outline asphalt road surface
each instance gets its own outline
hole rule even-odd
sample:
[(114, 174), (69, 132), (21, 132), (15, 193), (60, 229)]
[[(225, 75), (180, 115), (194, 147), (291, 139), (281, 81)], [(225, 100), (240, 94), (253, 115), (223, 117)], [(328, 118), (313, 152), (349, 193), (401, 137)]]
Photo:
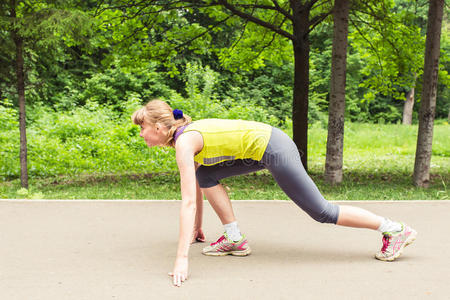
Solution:
[(180, 201), (64, 201), (0, 200), (0, 300), (124, 299), (129, 300), (152, 299), (396, 299), (450, 299), (450, 201), (350, 202), (355, 205), (395, 220), (404, 221), (418, 231), (417, 241), (406, 248), (402, 256), (395, 262), (381, 262), (373, 258), (373, 254), (381, 248), (381, 234), (375, 231), (349, 228), (317, 223), (290, 201), (232, 201), (241, 230), (247, 237), (253, 253), (246, 257), (209, 257), (201, 254), (201, 249), (218, 238), (223, 231), (222, 226), (209, 204), (205, 202), (203, 228), (208, 242), (191, 245), (188, 279), (181, 288), (174, 287), (168, 274), (172, 270), (177, 246)]

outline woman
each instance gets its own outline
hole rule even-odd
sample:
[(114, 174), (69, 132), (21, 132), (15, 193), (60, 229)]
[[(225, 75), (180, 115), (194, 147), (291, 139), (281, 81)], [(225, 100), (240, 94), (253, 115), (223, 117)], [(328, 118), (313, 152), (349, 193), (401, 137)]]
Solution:
[(303, 168), (297, 148), (293, 141), (280, 129), (258, 122), (238, 120), (206, 119), (192, 122), (191, 118), (178, 109), (174, 110), (162, 100), (153, 100), (133, 114), (132, 121), (141, 127), (141, 135), (149, 147), (158, 146), (174, 147), (176, 151), (176, 159), (180, 174), (181, 193), (182, 199), (180, 217), (180, 228), (177, 255), (173, 271), (168, 274), (173, 277), (173, 284), (178, 287), (187, 279), (188, 269), (188, 253), (191, 242), (206, 240), (201, 228), (203, 195), (204, 194), (224, 225), (224, 234), (214, 243), (203, 249), (203, 254), (213, 256), (232, 255), (245, 256), (251, 253), (251, 249), (246, 238), (241, 234), (227, 193), (219, 181), (224, 178), (256, 171), (264, 168), (269, 170), (280, 187), (296, 204), (318, 222), (335, 224), (345, 226), (378, 230), (383, 234), (383, 247), (374, 255), (378, 260), (393, 261), (401, 255), (404, 248), (415, 240), (417, 232), (408, 226), (376, 215), (366, 210), (356, 207), (333, 204), (325, 200), (314, 183)]

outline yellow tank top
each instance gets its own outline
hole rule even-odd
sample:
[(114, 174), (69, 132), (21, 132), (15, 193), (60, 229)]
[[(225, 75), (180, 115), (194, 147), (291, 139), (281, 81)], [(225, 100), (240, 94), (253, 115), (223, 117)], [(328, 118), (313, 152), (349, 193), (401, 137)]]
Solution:
[(212, 119), (204, 119), (193, 122), (185, 128), (183, 133), (190, 131), (197, 131), (203, 136), (203, 149), (194, 157), (194, 161), (202, 165), (214, 165), (227, 160), (244, 159), (250, 158), (257, 161), (261, 160), (269, 141), (272, 128), (271, 126), (260, 122), (240, 120)]

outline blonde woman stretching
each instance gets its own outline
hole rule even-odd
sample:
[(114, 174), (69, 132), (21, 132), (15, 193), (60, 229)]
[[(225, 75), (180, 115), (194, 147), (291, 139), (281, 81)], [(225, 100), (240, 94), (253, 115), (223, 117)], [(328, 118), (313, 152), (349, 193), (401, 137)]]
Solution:
[(240, 120), (206, 119), (192, 122), (191, 118), (178, 109), (173, 110), (168, 104), (160, 100), (153, 100), (133, 114), (132, 121), (141, 127), (140, 135), (149, 147), (158, 146), (174, 147), (176, 151), (176, 160), (180, 174), (181, 194), (180, 226), (178, 247), (173, 271), (168, 274), (173, 277), (173, 284), (179, 287), (188, 277), (188, 255), (190, 244), (196, 241), (206, 241), (202, 229), (203, 193), (224, 225), (224, 234), (216, 241), (203, 249), (203, 254), (214, 256), (232, 255), (241, 256), (249, 255), (251, 251), (248, 241), (240, 231), (228, 195), (219, 181), (224, 178), (264, 169), (268, 169), (280, 187), (295, 203), (315, 220), (322, 223), (330, 223), (345, 226), (378, 230), (383, 234), (381, 250), (375, 254), (375, 258), (385, 261), (393, 261), (402, 254), (404, 247), (415, 240), (417, 232), (405, 224), (392, 221), (360, 208), (333, 204), (325, 200), (314, 183), (304, 170), (296, 145), (284, 132), (279, 129), (263, 123)]

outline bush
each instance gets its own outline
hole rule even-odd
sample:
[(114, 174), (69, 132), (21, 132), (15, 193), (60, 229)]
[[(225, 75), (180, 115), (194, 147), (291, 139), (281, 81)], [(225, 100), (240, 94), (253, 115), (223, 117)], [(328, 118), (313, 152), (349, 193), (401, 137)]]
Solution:
[[(128, 114), (126, 117), (105, 106), (90, 105), (68, 112), (56, 112), (40, 106), (30, 107), (30, 117), (36, 119), (29, 126), (27, 130), (28, 142), (28, 165), (30, 177), (43, 177), (59, 175), (73, 175), (85, 173), (106, 173), (153, 172), (170, 169), (175, 169), (175, 162), (167, 159), (170, 149), (149, 149), (139, 136), (139, 128), (132, 124)], [(0, 175), (4, 178), (18, 178), (20, 173), (18, 129), (13, 128), (2, 132), (0, 142), (2, 153), (0, 160)], [(124, 106), (136, 106), (136, 99), (132, 98)]]
[(17, 110), (13, 108), (12, 102), (7, 99), (0, 99), (0, 126), (3, 130), (0, 130), (0, 178), (16, 176), (20, 173), (18, 162), (18, 159), (14, 159), (15, 157), (19, 158), (19, 150), (20, 140), (19, 136), (18, 115)]
[[(73, 175), (89, 173), (103, 174), (108, 173), (124, 174), (129, 173), (149, 173), (154, 172), (176, 170), (176, 163), (174, 159), (174, 148), (148, 148), (139, 135), (139, 128), (130, 121), (130, 115), (146, 101), (138, 94), (130, 93), (127, 100), (114, 105), (105, 105), (89, 100), (84, 106), (75, 108), (69, 111), (62, 110), (56, 111), (40, 104), (27, 106), (28, 126), (27, 130), (28, 144), (28, 169), (30, 177), (45, 177), (61, 175)], [(219, 101), (211, 90), (194, 86), (194, 91), (188, 99), (172, 91), (170, 96), (167, 100), (173, 108), (182, 109), (194, 119), (213, 118), (246, 119), (275, 124), (280, 121), (274, 117), (268, 114), (266, 110), (251, 103), (236, 102), (231, 99)], [(20, 145), (17, 122), (17, 113), (5, 101), (0, 108), (0, 119), (5, 130), (0, 134), (1, 159), (0, 176), (4, 178), (18, 178), (20, 174), (19, 155), (19, 149)]]

